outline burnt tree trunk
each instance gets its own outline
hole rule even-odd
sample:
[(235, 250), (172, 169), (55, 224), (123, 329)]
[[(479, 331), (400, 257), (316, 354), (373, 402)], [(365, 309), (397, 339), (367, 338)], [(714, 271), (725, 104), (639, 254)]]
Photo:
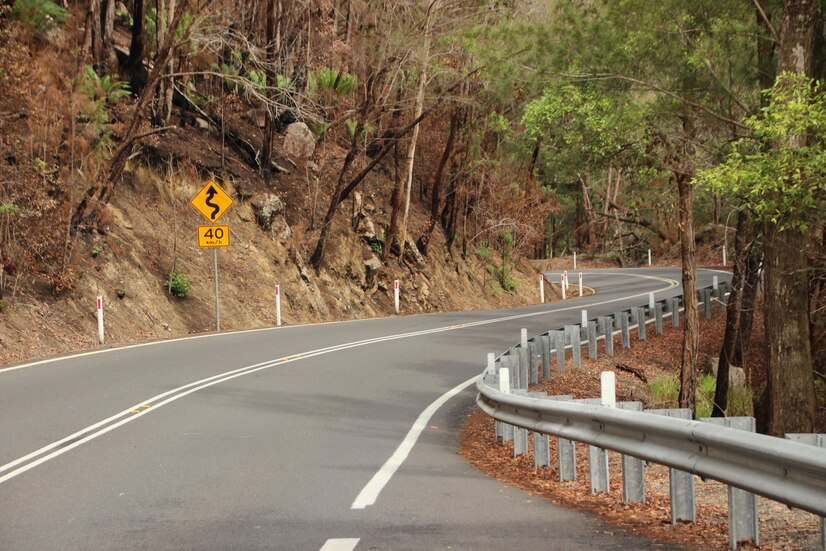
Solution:
[(143, 23), (144, 13), (144, 0), (134, 0), (132, 15), (133, 23), (131, 33), (130, 53), (124, 68), (129, 77), (130, 86), (133, 94), (138, 95), (140, 94), (146, 82), (148, 74), (143, 62), (145, 44), (144, 27)]
[(431, 203), (430, 216), (426, 227), (423, 233), (416, 242), (417, 247), (422, 254), (426, 256), (428, 252), (428, 248), (433, 231), (439, 218), (439, 212), (441, 189), (443, 178), (444, 170), (450, 158), (458, 131), (461, 118), (458, 108), (452, 114), (449, 132), (445, 147), (434, 176), (431, 193)]
[[(276, 85), (275, 64), (277, 52), (275, 38), (276, 0), (266, 0), (265, 27), (266, 57), (267, 65), (265, 70), (267, 86), (272, 89), (274, 94)], [(266, 184), (269, 186), (272, 168), (271, 161), (272, 147), (275, 131), (275, 119), (277, 114), (272, 107), (267, 109), (262, 148), (262, 164), (261, 168)]]

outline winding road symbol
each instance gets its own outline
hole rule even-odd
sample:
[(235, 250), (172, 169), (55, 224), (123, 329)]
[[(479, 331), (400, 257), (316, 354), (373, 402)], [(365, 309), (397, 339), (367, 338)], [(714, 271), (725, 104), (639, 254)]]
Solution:
[(192, 206), (202, 214), (210, 223), (216, 223), (233, 203), (232, 198), (217, 184), (210, 179), (199, 192), (193, 198), (190, 202)]
[(210, 185), (206, 193), (206, 198), (204, 202), (206, 206), (211, 207), (213, 210), (209, 217), (213, 221), (215, 221), (217, 216), (221, 209), (220, 206), (212, 202), (211, 201), (215, 195), (219, 194), (218, 193), (214, 186)]

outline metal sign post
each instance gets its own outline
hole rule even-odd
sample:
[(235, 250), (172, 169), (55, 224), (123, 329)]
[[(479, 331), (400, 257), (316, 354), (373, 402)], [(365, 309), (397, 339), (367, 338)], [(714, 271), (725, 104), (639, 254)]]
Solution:
[(219, 331), (221, 330), (220, 321), (220, 312), (219, 289), (218, 261), (217, 252), (217, 248), (213, 248), (214, 272), (215, 300), (216, 322), (216, 330)]
[(229, 226), (223, 225), (214, 225), (233, 203), (232, 198), (217, 184), (210, 179), (189, 203), (213, 225), (198, 227), (198, 237), (199, 247), (213, 249), (213, 260), (215, 295), (216, 327), (217, 332), (221, 330), (220, 319), (219, 278), (217, 248), (230, 246), (230, 233)]

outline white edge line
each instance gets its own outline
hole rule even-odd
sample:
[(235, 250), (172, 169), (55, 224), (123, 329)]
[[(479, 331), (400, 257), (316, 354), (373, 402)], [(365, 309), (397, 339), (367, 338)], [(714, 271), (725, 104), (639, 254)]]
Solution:
[(351, 509), (363, 509), (375, 503), (380, 493), (406, 459), (424, 429), (435, 412), (446, 402), (451, 398), (474, 383), (480, 377), (477, 375), (451, 389), (429, 405), (418, 417), (402, 442), (391, 456), (364, 487), (353, 502)]
[(319, 551), (352, 551), (361, 540), (358, 538), (339, 538), (337, 539), (328, 539)]

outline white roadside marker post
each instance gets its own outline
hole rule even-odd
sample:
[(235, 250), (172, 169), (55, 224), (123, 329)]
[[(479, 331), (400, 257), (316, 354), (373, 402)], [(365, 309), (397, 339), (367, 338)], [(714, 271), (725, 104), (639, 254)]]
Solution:
[(718, 276), (714, 275), (716, 276), (713, 276), (713, 284), (712, 286), (715, 291), (718, 290), (719, 286), (719, 283)]
[(651, 249), (648, 249), (648, 266), (651, 267), (652, 265), (652, 256)]
[(586, 328), (587, 330), (588, 324), (588, 319), (587, 310), (583, 309), (581, 312), (581, 327)]
[(540, 299), (540, 303), (543, 304), (545, 303), (544, 286), (544, 278), (543, 274), (539, 274), (539, 287)]
[(275, 296), (276, 318), (276, 326), (280, 327), (282, 325), (281, 314), (281, 300), (280, 285), (276, 283), (275, 288)]
[(650, 291), (649, 296), (649, 309), (653, 312), (655, 308), (655, 302), (654, 293)]
[(566, 288), (565, 275), (561, 273), (560, 278), (560, 285), (562, 297), (562, 300), (566, 300)]
[(565, 271), (564, 272), (564, 284), (565, 282), (566, 291), (568, 290), (569, 284), (568, 274), (567, 270)]
[(616, 382), (615, 373), (612, 371), (603, 371), (601, 374), (601, 403), (603, 406), (615, 408), (616, 406)]
[(394, 308), (395, 314), (399, 314), (400, 310), (399, 303), (400, 292), (399, 281), (397, 278), (394, 282)]
[(577, 253), (578, 252), (574, 251), (573, 256), (573, 269), (576, 270), (577, 268)]
[(582, 272), (579, 272), (578, 275), (579, 295), (581, 298), (583, 295), (583, 276)]
[(98, 334), (98, 338), (99, 344), (104, 345), (104, 328), (103, 305), (103, 297), (98, 295), (97, 300), (97, 316)]
[(727, 249), (725, 243), (722, 247), (722, 258), (723, 266), (727, 266)]

